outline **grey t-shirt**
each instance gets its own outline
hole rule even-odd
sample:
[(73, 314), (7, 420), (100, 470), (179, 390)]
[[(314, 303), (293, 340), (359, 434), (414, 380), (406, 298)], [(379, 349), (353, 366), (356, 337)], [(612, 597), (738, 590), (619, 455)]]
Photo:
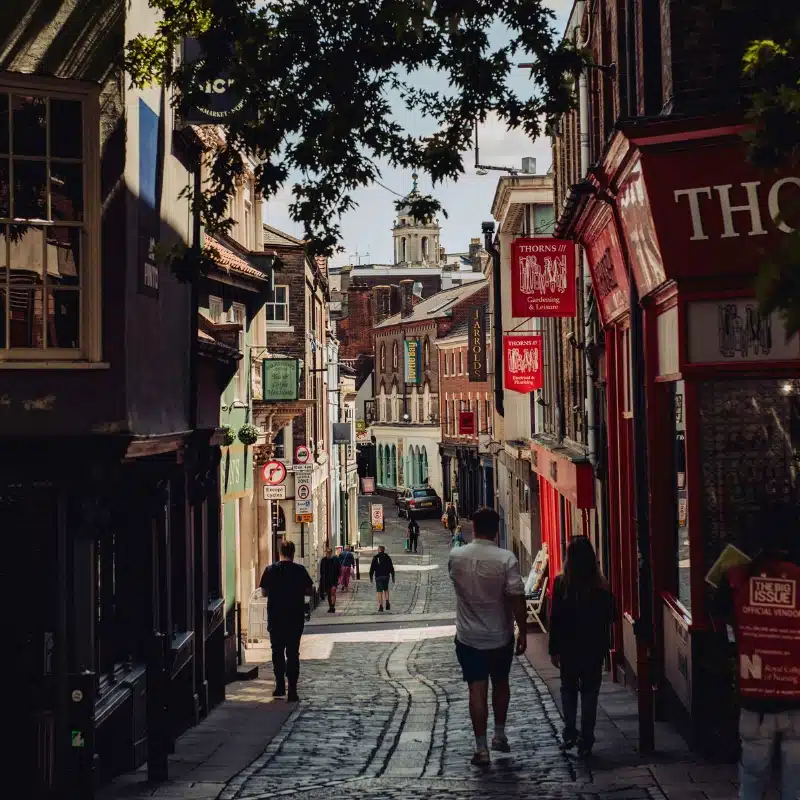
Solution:
[(476, 538), (471, 544), (452, 550), (449, 559), (449, 575), (454, 584), (457, 602), (456, 607), (456, 622), (457, 638), (462, 644), (479, 649), (495, 649), (507, 645), (514, 635), (514, 625), (511, 601), (511, 596), (524, 595), (524, 586), (521, 578), (518, 560), (513, 553), (497, 546), (494, 542)]

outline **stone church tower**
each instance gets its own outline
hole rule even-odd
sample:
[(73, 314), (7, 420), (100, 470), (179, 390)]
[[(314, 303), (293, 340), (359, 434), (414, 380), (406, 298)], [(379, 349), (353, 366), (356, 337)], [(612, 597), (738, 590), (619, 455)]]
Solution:
[(410, 215), (410, 203), (419, 193), (417, 187), (417, 175), (413, 174), (414, 183), (412, 190), (404, 199), (404, 203), (399, 209), (397, 219), (393, 228), (394, 252), (394, 264), (398, 266), (405, 265), (419, 265), (437, 267), (440, 261), (440, 233), (441, 229), (436, 219), (418, 220)]

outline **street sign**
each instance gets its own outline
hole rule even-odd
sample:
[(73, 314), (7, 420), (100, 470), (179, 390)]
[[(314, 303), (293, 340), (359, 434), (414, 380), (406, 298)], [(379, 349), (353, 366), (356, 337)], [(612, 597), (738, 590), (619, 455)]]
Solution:
[(286, 485), (280, 485), (276, 486), (268, 485), (263, 485), (263, 500), (281, 500), (286, 499)]
[(384, 531), (384, 510), (382, 504), (370, 504), (370, 517), (372, 526), (374, 530)]
[(295, 457), (296, 462), (301, 464), (305, 464), (309, 461), (311, 457), (311, 453), (309, 447), (305, 445), (301, 444), (296, 448)]
[(310, 489), (308, 484), (302, 484), (296, 487), (296, 498), (299, 500), (308, 500), (310, 496)]
[(295, 517), (297, 523), (313, 523), (313, 514), (296, 514)]
[(286, 476), (286, 467), (282, 462), (271, 460), (266, 463), (263, 468), (262, 474), (265, 484), (275, 486), (284, 483)]
[(312, 474), (299, 473), (295, 475), (295, 511), (296, 521), (301, 522), (313, 522)]
[(314, 467), (313, 464), (294, 464), (292, 467), (292, 471), (296, 474), (306, 474), (310, 475), (313, 471)]

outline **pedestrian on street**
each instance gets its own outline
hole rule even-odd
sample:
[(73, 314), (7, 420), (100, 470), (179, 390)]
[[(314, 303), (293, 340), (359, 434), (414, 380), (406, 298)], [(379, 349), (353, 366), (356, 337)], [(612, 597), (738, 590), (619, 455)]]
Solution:
[(462, 530), (460, 524), (456, 528), (454, 533), (451, 538), (451, 548), (461, 547), (466, 544), (462, 534)]
[(408, 525), (409, 543), (409, 547), (414, 553), (418, 553), (418, 544), (420, 532), (420, 527), (418, 523), (415, 519), (411, 518)]
[(280, 561), (265, 568), (260, 584), (262, 595), (267, 598), (267, 614), (275, 679), (275, 689), (272, 696), (279, 697), (286, 695), (286, 680), (288, 680), (288, 702), (298, 702), (297, 686), (300, 666), (299, 651), (305, 620), (306, 595), (310, 597), (313, 590), (313, 582), (305, 567), (294, 563), (295, 547), (293, 541), (283, 540), (279, 546)]
[[(549, 652), (553, 665), (560, 670), (564, 724), (562, 749), (567, 750), (578, 744), (578, 755), (584, 758), (590, 756), (593, 745), (599, 693), (602, 681), (603, 663), (610, 646), (611, 627), (614, 614), (613, 598), (599, 568), (596, 555), (590, 540), (584, 536), (577, 536), (570, 540), (562, 573), (556, 577), (553, 588), (549, 632)], [(579, 737), (577, 726), (578, 698), (580, 694), (581, 726)]]
[(323, 596), (327, 596), (329, 606), (328, 613), (335, 613), (336, 596), (340, 570), (340, 564), (339, 559), (333, 556), (331, 548), (327, 547), (325, 553), (325, 557), (320, 561), (319, 574), (320, 588)]
[(796, 552), (792, 552), (792, 535), (796, 536), (797, 523), (793, 512), (773, 512), (760, 529), (763, 543), (761, 552), (749, 563), (732, 567), (724, 574), (715, 601), (715, 614), (732, 623), (738, 652), (739, 733), (741, 741), (740, 777), (740, 800), (762, 800), (770, 779), (776, 748), (780, 754), (781, 800), (796, 800), (800, 795), (800, 685), (785, 678), (796, 673), (800, 657), (800, 605), (796, 588), (800, 583), (800, 568)]
[[(510, 747), (505, 730), (510, 697), (509, 677), (514, 653), (523, 655), (527, 644), (524, 588), (517, 559), (513, 553), (497, 546), (496, 541), (499, 531), (499, 515), (489, 507), (481, 507), (473, 515), (473, 542), (450, 552), (448, 568), (455, 589), (456, 599), (456, 652), (464, 679), (469, 688), (469, 708), (476, 742), (472, 765), (486, 766), (491, 762), (487, 739), (489, 679), (492, 685), (492, 703), (495, 726), (491, 746), (494, 751), (509, 753)], [(519, 628), (515, 651), (514, 640), (514, 620)]]
[(377, 594), (378, 606), (378, 612), (383, 612), (384, 608), (384, 600), (387, 612), (391, 609), (389, 587), (389, 582), (390, 576), (393, 584), (395, 581), (395, 571), (391, 557), (385, 551), (385, 546), (379, 545), (378, 552), (372, 559), (370, 570), (370, 583), (374, 577)]
[(340, 558), (340, 583), (343, 592), (346, 592), (349, 586), (353, 569), (355, 565), (355, 557), (352, 546), (343, 549)]
[(446, 513), (447, 526), (452, 538), (458, 524), (458, 515), (454, 504), (451, 501), (448, 505)]

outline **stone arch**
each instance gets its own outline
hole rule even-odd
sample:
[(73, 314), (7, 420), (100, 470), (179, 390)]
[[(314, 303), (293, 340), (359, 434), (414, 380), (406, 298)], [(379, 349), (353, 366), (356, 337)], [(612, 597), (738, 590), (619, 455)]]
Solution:
[(386, 367), (386, 352), (385, 343), (381, 343), (380, 350), (380, 371), (385, 373)]
[(390, 454), (390, 480), (389, 485), (393, 487), (397, 486), (397, 449), (395, 444), (392, 444)]
[(429, 480), (429, 468), (428, 464), (427, 447), (422, 445), (421, 466), (421, 483), (427, 483)]

